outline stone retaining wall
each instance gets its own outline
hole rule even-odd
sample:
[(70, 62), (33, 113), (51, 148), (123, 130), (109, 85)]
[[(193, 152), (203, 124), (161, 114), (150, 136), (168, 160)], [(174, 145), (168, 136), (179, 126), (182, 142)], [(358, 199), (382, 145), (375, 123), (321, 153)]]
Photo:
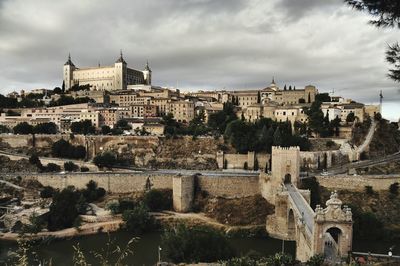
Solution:
[[(153, 189), (172, 189), (172, 178), (178, 176), (175, 174), (164, 174), (154, 173), (150, 172), (144, 172), (98, 173), (77, 173), (55, 174), (42, 173), (38, 174), (25, 174), (20, 176), (38, 181), (45, 186), (51, 186), (55, 188), (62, 189), (68, 186), (73, 186), (80, 189), (85, 187), (90, 180), (97, 182), (98, 186), (103, 188), (112, 193), (127, 193), (144, 191), (147, 179), (149, 179)], [(244, 197), (252, 195), (259, 194), (259, 185), (258, 176), (243, 176), (232, 174), (232, 176), (216, 176), (198, 175), (198, 184), (200, 189), (208, 192), (210, 196), (233, 197)]]

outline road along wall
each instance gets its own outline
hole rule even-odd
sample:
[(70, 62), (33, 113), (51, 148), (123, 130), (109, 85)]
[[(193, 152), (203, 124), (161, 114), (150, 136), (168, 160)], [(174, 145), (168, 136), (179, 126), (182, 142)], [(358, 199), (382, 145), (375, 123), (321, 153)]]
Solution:
[(317, 176), (316, 178), (320, 185), (330, 189), (348, 190), (361, 191), (365, 191), (365, 186), (370, 186), (376, 191), (384, 190), (388, 190), (390, 185), (396, 182), (400, 183), (400, 175), (360, 175), (356, 176), (350, 175), (338, 175), (334, 176)]
[(194, 139), (188, 136), (171, 139), (163, 137), (147, 136), (91, 136), (64, 134), (50, 135), (14, 135), (0, 134), (0, 149), (15, 152), (23, 152), (35, 148), (40, 154), (45, 155), (50, 154), (53, 143), (61, 139), (67, 140), (74, 145), (81, 145), (85, 147), (87, 151), (87, 160), (91, 160), (95, 155), (107, 151), (111, 151), (119, 156), (118, 158), (123, 159), (138, 167), (170, 169), (195, 169), (204, 170), (217, 169), (216, 155), (219, 145), (223, 143), (222, 139), (215, 139), (211, 137), (201, 137)]

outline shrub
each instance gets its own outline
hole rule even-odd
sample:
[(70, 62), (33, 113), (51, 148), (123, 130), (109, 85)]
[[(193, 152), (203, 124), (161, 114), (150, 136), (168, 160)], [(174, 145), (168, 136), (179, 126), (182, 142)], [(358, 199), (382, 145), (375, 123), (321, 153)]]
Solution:
[(154, 211), (169, 210), (172, 208), (172, 190), (159, 190), (153, 189), (151, 190), (145, 194), (144, 199), (144, 204), (148, 207), (150, 211)]
[(186, 263), (197, 262), (214, 262), (218, 260), (226, 260), (232, 258), (234, 254), (234, 250), (228, 241), (226, 236), (217, 230), (206, 227), (189, 228), (182, 224), (181, 224), (176, 227), (165, 231), (162, 236), (162, 244), (164, 253), (168, 259), (175, 263), (186, 262)]
[(126, 230), (135, 234), (141, 234), (145, 232), (150, 230), (153, 224), (153, 221), (148, 212), (148, 210), (145, 205), (141, 204), (132, 209), (133, 210), (127, 210), (123, 212), (122, 218), (125, 223), (123, 227)]
[(374, 193), (373, 188), (372, 186), (365, 186), (365, 190), (366, 194), (371, 195), (375, 194)]
[(65, 171), (71, 172), (76, 171), (79, 169), (79, 166), (70, 161), (64, 163), (64, 167)]
[(103, 154), (99, 154), (95, 156), (93, 160), (94, 164), (100, 168), (107, 167), (107, 168), (111, 168), (117, 162), (116, 157), (113, 153), (109, 152), (104, 152)]
[(346, 118), (346, 122), (354, 122), (355, 120), (355, 114), (352, 112), (350, 112), (347, 116)]
[(46, 171), (49, 172), (59, 172), (61, 169), (62, 168), (58, 165), (53, 163), (48, 163), (46, 167)]
[(76, 206), (79, 198), (79, 194), (71, 188), (67, 188), (58, 193), (54, 193), (53, 198), (52, 204), (50, 205), (48, 217), (48, 230), (53, 231), (72, 227), (76, 218), (78, 217), (78, 211)]
[(306, 265), (309, 266), (320, 266), (324, 265), (324, 261), (325, 259), (324, 255), (318, 254), (316, 255), (315, 255), (311, 257), (310, 258), (307, 262)]
[(90, 180), (86, 185), (86, 189), (82, 190), (82, 193), (87, 202), (92, 202), (97, 200), (105, 196), (106, 192), (104, 188), (98, 186), (96, 182), (92, 180)]
[(32, 154), (29, 159), (29, 163), (33, 165), (34, 165), (40, 169), (43, 169), (43, 166), (39, 158), (36, 154)]
[(89, 168), (87, 167), (82, 166), (80, 169), (81, 172), (89, 172)]
[(54, 195), (55, 191), (55, 189), (49, 186), (45, 186), (40, 192), (40, 197), (43, 198), (50, 198)]
[(389, 192), (393, 195), (398, 195), (399, 191), (399, 183), (397, 182), (394, 183), (389, 186)]
[(107, 202), (106, 207), (105, 205), (105, 209), (110, 210), (113, 215), (120, 213), (119, 208), (119, 201), (113, 200), (114, 201)]
[(70, 142), (63, 139), (61, 139), (53, 143), (52, 148), (52, 155), (55, 157), (63, 158), (78, 159), (84, 159), (86, 156), (86, 151), (85, 147), (81, 145), (75, 146), (71, 144), (70, 143)]
[(18, 124), (13, 128), (13, 132), (16, 134), (31, 134), (35, 131), (34, 130), (33, 126), (27, 123), (27, 122), (23, 122)]
[(328, 140), (326, 143), (326, 147), (330, 148), (335, 146), (335, 142), (331, 140)]

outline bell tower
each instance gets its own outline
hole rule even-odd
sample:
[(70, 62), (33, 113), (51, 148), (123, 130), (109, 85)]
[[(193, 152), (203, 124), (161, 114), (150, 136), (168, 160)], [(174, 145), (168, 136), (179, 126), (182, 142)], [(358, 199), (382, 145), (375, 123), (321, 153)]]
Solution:
[(116, 90), (123, 90), (127, 88), (127, 64), (124, 59), (123, 57), (122, 50), (120, 52), (120, 56), (116, 61), (114, 66), (115, 70), (114, 69), (115, 73), (114, 88)]
[(67, 62), (64, 64), (63, 69), (63, 78), (66, 90), (70, 89), (74, 84), (73, 79), (73, 72), (76, 68), (71, 59), (71, 55), (69, 53)]

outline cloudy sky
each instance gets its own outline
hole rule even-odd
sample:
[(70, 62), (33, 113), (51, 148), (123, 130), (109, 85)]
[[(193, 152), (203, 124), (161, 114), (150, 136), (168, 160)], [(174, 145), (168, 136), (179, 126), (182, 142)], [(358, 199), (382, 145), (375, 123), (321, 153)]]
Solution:
[(0, 93), (6, 93), (13, 90), (60, 86), (62, 82), (62, 66), (70, 52), (74, 63), (79, 67), (114, 64), (121, 48), (130, 67), (142, 69), (147, 59), (153, 71), (153, 84), (174, 87), (187, 90), (208, 89), (242, 89), (267, 87), (273, 75), (278, 85), (291, 84), (299, 88), (312, 83), (322, 92), (335, 90), (337, 94), (367, 103), (377, 102), (379, 92), (382, 88), (385, 99), (384, 115), (392, 120), (400, 117), (400, 85), (386, 78), (388, 66), (384, 59), (386, 46), (400, 39), (400, 31), (393, 29), (377, 29), (368, 24), (368, 15), (357, 12), (344, 5), (342, 0), (150, 0), (143, 1), (123, 0), (112, 1), (101, 0), (0, 0)]

